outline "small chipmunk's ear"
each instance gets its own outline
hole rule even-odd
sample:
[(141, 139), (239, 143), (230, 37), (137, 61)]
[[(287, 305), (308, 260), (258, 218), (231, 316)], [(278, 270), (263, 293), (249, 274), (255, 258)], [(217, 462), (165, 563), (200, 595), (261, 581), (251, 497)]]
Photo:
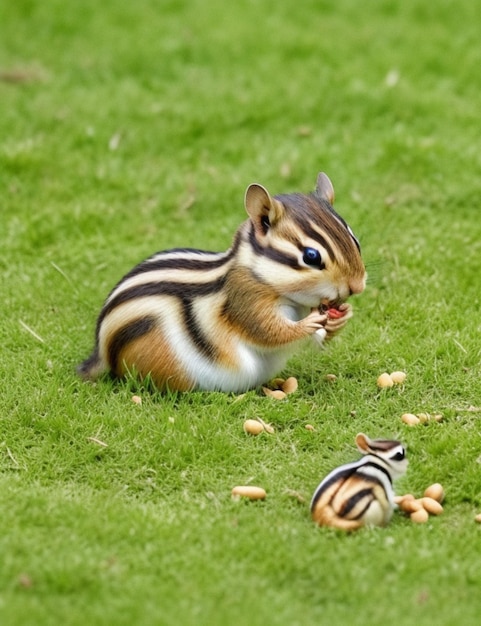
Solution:
[(371, 449), (371, 440), (365, 434), (361, 433), (359, 433), (356, 437), (355, 441), (358, 448), (363, 454), (367, 454)]
[(281, 202), (271, 197), (267, 190), (262, 186), (258, 184), (252, 184), (246, 189), (245, 200), (245, 208), (255, 227), (261, 234), (265, 234), (270, 226), (274, 225), (281, 218), (284, 213), (284, 208)]
[(315, 194), (320, 198), (328, 201), (333, 206), (335, 199), (335, 195), (333, 186), (328, 176), (324, 172), (320, 172), (317, 178)]

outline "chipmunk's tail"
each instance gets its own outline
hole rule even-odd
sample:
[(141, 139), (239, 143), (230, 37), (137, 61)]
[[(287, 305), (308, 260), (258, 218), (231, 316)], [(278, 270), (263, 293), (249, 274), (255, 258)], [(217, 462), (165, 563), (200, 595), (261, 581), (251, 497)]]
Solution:
[(76, 370), (78, 375), (85, 380), (95, 380), (108, 369), (107, 365), (99, 355), (98, 347), (97, 346), (90, 356), (77, 366)]

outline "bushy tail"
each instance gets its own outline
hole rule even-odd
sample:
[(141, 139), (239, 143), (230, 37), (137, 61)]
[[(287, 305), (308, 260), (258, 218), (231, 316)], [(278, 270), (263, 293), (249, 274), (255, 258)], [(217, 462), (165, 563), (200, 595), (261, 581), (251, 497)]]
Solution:
[(355, 519), (348, 519), (338, 516), (329, 505), (321, 507), (315, 507), (311, 512), (313, 521), (320, 526), (329, 526), (349, 532), (361, 528), (364, 524), (363, 520)]
[(88, 358), (78, 365), (76, 369), (77, 373), (82, 379), (87, 380), (95, 380), (103, 373), (107, 370), (107, 366), (101, 358), (98, 351), (97, 347), (92, 354)]

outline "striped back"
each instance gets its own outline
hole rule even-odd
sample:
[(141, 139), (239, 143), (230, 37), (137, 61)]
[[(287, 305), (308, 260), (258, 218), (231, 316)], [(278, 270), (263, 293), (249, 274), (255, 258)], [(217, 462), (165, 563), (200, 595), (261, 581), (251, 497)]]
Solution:
[(402, 475), (407, 470), (407, 461), (404, 448), (399, 441), (381, 439), (372, 440), (362, 433), (356, 437), (356, 443), (365, 456), (358, 461), (340, 466), (328, 474), (316, 489), (311, 501), (311, 511), (313, 519), (320, 525), (331, 525), (346, 529), (355, 529), (367, 524), (382, 526), (389, 521), (393, 508), (393, 494), (392, 483), (394, 479)]

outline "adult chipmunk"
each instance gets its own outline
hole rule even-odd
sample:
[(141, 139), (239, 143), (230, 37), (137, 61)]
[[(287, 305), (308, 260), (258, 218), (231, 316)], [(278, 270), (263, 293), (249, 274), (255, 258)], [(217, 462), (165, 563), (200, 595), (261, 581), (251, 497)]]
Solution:
[(373, 440), (361, 433), (356, 436), (357, 447), (365, 456), (358, 461), (340, 466), (328, 474), (315, 490), (311, 503), (311, 517), (320, 526), (325, 525), (348, 531), (355, 530), (363, 526), (384, 526), (390, 521), (395, 507), (394, 500), (393, 481), (405, 473), (408, 465), (404, 448), (399, 441), (382, 439)]
[(189, 249), (175, 249), (159, 252), (134, 267), (111, 291), (98, 317), (95, 350), (77, 369), (82, 378), (93, 379), (108, 370), (119, 377), (131, 371), (143, 377), (149, 375), (157, 388), (184, 391), (196, 389), (241, 392), (264, 383), (280, 371), (300, 341), (310, 336), (321, 342), (341, 329), (352, 314), (352, 309), (345, 301), (350, 295), (361, 293), (365, 286), (366, 275), (358, 241), (345, 221), (333, 210), (334, 190), (328, 177), (320, 172), (315, 191), (308, 195), (296, 193), (271, 197), (265, 188), (257, 184), (249, 185), (245, 197), (245, 207), (249, 217), (237, 230), (230, 250), (218, 253)]

